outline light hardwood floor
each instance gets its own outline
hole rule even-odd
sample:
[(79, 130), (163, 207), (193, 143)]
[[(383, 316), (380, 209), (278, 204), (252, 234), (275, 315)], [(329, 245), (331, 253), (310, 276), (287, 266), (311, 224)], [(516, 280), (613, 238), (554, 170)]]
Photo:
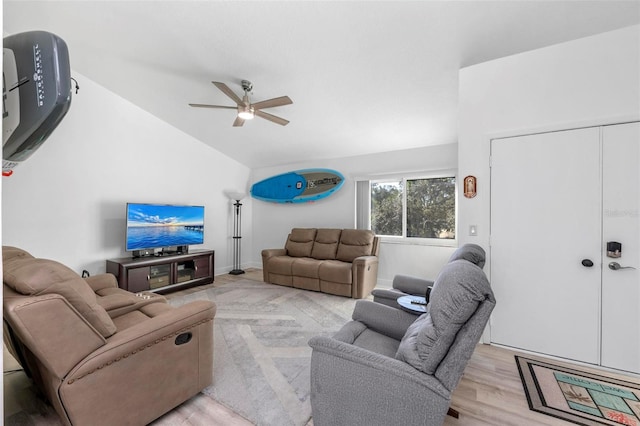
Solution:
[[(447, 417), (444, 424), (448, 426), (464, 426), (487, 425), (505, 426), (546, 425), (568, 425), (573, 424), (529, 410), (525, 395), (515, 362), (514, 355), (537, 357), (496, 346), (480, 344), (476, 349), (452, 398), (452, 407), (461, 413), (458, 419)], [(29, 380), (21, 370), (6, 372), (14, 369), (16, 365), (5, 350), (5, 371), (3, 379), (4, 395), (4, 413), (5, 425), (57, 425), (61, 424), (53, 409), (39, 398)], [(154, 426), (193, 425), (211, 425), (240, 426), (251, 425), (251, 423), (205, 395), (200, 394), (181, 405), (154, 422)], [(246, 274), (237, 276), (227, 275), (216, 276), (215, 282), (207, 286), (217, 286), (240, 279), (262, 280), (262, 271), (258, 269), (249, 269)], [(202, 286), (168, 294), (167, 298), (202, 290)], [(640, 382), (637, 377), (614, 375), (628, 381)], [(598, 374), (606, 374), (596, 369), (587, 369)], [(313, 426), (312, 420), (307, 426)], [(584, 366), (576, 366), (585, 370)]]

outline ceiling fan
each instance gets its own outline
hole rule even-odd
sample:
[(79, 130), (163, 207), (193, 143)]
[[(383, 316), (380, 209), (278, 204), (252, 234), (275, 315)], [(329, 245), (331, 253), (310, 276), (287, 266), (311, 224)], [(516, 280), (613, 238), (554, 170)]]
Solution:
[(280, 97), (254, 103), (250, 103), (249, 97), (248, 93), (252, 91), (253, 87), (252, 82), (243, 79), (241, 82), (244, 93), (242, 99), (235, 94), (226, 84), (214, 81), (212, 83), (220, 90), (235, 102), (237, 107), (227, 106), (189, 103), (193, 107), (227, 109), (237, 109), (238, 114), (233, 124), (234, 127), (238, 127), (243, 126), (244, 122), (257, 116), (283, 126), (287, 125), (289, 121), (265, 112), (262, 109), (275, 107), (292, 104), (292, 100), (287, 96)]

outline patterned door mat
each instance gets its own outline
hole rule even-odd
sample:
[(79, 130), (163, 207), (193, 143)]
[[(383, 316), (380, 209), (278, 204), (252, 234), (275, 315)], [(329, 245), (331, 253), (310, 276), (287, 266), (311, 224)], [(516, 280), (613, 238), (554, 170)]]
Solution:
[(542, 413), (581, 425), (619, 425), (640, 426), (640, 384), (557, 365), (544, 361), (515, 356), (516, 361), (529, 405), (531, 410)]

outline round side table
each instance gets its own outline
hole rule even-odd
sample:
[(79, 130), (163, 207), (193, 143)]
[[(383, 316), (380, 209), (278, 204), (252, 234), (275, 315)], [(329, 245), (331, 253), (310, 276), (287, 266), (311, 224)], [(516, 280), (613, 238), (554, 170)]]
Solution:
[(408, 295), (410, 296), (402, 296), (397, 299), (398, 304), (406, 310), (412, 313), (417, 314), (421, 314), (426, 313), (427, 303), (425, 297)]

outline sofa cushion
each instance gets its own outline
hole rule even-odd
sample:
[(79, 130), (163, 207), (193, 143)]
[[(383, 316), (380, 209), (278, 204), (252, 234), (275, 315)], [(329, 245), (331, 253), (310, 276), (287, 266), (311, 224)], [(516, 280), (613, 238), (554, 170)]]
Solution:
[(318, 278), (318, 270), (321, 263), (322, 262), (315, 259), (309, 258), (296, 258), (293, 262), (291, 267), (291, 271), (292, 275), (297, 277)]
[(287, 254), (292, 257), (310, 257), (316, 233), (316, 228), (293, 228), (288, 237), (285, 247)]
[(16, 260), (4, 266), (3, 275), (3, 280), (6, 285), (19, 293), (26, 295), (33, 295), (58, 294), (62, 296), (104, 337), (108, 337), (116, 332), (116, 327), (104, 308), (98, 305), (95, 294), (87, 283), (71, 269), (57, 262), (46, 259), (38, 259), (25, 257), (21, 260)]
[(292, 275), (292, 266), (295, 259), (291, 257), (287, 256), (274, 256), (268, 260), (268, 266), (269, 272), (281, 275)]
[(318, 229), (313, 246), (311, 257), (313, 258), (322, 260), (335, 259), (342, 230), (340, 229)]
[(353, 262), (354, 259), (361, 256), (369, 256), (372, 252), (375, 234), (369, 230), (346, 229), (342, 230), (337, 252), (336, 259), (346, 262)]
[(345, 284), (351, 284), (353, 279), (352, 269), (352, 265), (353, 264), (335, 260), (326, 260), (321, 262), (318, 271), (318, 275), (321, 280), (331, 282)]
[(393, 358), (397, 351), (398, 347), (398, 341), (381, 333), (375, 331), (368, 328), (362, 331), (354, 341), (353, 345), (388, 357)]
[(417, 369), (428, 374), (433, 374), (448, 351), (458, 332), (461, 328), (476, 311), (480, 303), (492, 294), (489, 283), (485, 275), (479, 267), (465, 260), (456, 260), (445, 265), (435, 282), (430, 297), (428, 312), (420, 316), (407, 330), (399, 346), (396, 358), (408, 363)]

